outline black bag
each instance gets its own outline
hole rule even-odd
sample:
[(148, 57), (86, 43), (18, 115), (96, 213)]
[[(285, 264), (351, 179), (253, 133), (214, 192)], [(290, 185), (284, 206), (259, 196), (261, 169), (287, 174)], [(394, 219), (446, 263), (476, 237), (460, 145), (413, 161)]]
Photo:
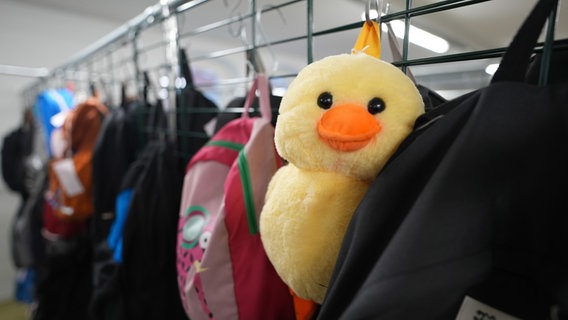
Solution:
[(35, 295), (37, 299), (37, 305), (30, 318), (34, 320), (50, 320), (54, 319), (63, 320), (90, 319), (88, 312), (88, 306), (92, 290), (92, 253), (90, 241), (84, 233), (69, 239), (59, 239), (47, 241), (45, 245), (45, 259), (40, 267)]
[(38, 172), (33, 186), (30, 187), (30, 194), (28, 198), (21, 203), (16, 215), (13, 218), (11, 229), (10, 244), (13, 264), (17, 268), (35, 268), (42, 264), (44, 252), (44, 245), (43, 238), (41, 234), (44, 199), (44, 194), (47, 189), (47, 169)]
[(23, 125), (6, 134), (3, 138), (3, 142), (2, 146), (1, 155), (2, 176), (6, 184), (10, 190), (20, 193), (25, 199), (29, 192), (26, 182), (26, 168), (25, 159), (31, 154), (32, 136), (32, 131), (28, 130)]
[(425, 114), (417, 120), (415, 130), (404, 142), (374, 182), (355, 213), (344, 239), (326, 297), (321, 307), (318, 319), (503, 319), (502, 312), (523, 319), (566, 319), (568, 312), (568, 160), (565, 149), (568, 144), (568, 81), (541, 87), (524, 83), (525, 72), (542, 27), (556, 0), (540, 0), (512, 42), (489, 86), (452, 100)]
[(95, 265), (95, 291), (90, 303), (90, 311), (93, 319), (186, 319), (177, 288), (176, 255), (177, 227), (179, 215), (179, 203), (183, 179), (183, 173), (175, 143), (167, 139), (162, 133), (168, 130), (167, 123), (162, 101), (158, 101), (152, 108), (149, 121), (153, 133), (149, 136), (152, 140), (147, 142), (123, 175), (117, 194), (117, 199), (127, 192), (131, 192), (126, 212), (122, 212), (116, 206), (115, 217), (109, 232), (109, 236), (98, 249), (99, 256)]
[(134, 189), (123, 234), (122, 264), (119, 269), (122, 277), (121, 281), (124, 294), (126, 319), (186, 319), (179, 295), (177, 285), (176, 257), (177, 226), (179, 215), (179, 200), (181, 196), (183, 169), (178, 166), (174, 146), (168, 142), (153, 141), (147, 144), (144, 152), (149, 152), (153, 155), (148, 165)]
[(177, 128), (178, 132), (182, 133), (178, 138), (178, 150), (180, 150), (185, 160), (190, 159), (210, 138), (205, 131), (206, 124), (216, 117), (219, 111), (217, 105), (196, 88), (191, 71), (190, 62), (184, 49), (180, 49), (178, 53), (181, 72), (181, 76), (185, 79), (186, 85), (178, 93), (178, 99), (176, 100), (177, 108)]
[[(124, 280), (126, 276), (123, 266), (118, 262), (123, 259), (116, 259), (117, 255), (122, 257), (122, 250), (117, 248), (122, 247), (124, 223), (128, 220), (129, 208), (119, 208), (117, 204), (112, 226), (105, 239), (96, 248), (94, 269), (95, 273), (94, 282), (95, 286), (90, 305), (91, 316), (96, 320), (127, 319), (126, 306), (125, 302), (129, 299), (128, 294), (130, 286), (126, 284)], [(123, 197), (127, 194), (132, 194), (135, 189), (139, 187), (159, 151), (160, 143), (154, 141), (145, 146), (135, 160), (128, 168), (121, 181), (118, 190), (117, 199)], [(139, 254), (140, 250), (135, 250), (134, 254)], [(162, 108), (159, 104), (155, 108)], [(115, 253), (117, 249), (121, 253)], [(125, 200), (130, 204), (130, 200)]]
[(93, 180), (93, 202), (95, 210), (93, 217), (92, 230), (93, 241), (97, 244), (105, 240), (108, 235), (110, 226), (114, 218), (114, 208), (116, 199), (122, 179), (131, 164), (135, 160), (139, 150), (143, 148), (142, 142), (138, 140), (143, 133), (143, 127), (138, 125), (138, 121), (142, 116), (142, 110), (151, 108), (144, 102), (132, 101), (112, 110), (104, 120), (94, 148), (92, 160)]

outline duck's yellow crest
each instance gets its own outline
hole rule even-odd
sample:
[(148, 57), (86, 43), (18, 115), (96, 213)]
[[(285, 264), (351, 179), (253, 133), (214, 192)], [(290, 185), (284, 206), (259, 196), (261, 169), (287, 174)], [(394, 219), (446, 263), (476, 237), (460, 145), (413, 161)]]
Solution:
[(363, 52), (380, 60), (381, 51), (380, 36), (380, 29), (378, 23), (375, 21), (371, 21), (369, 22), (364, 22), (361, 30), (357, 40), (353, 49), (353, 52)]

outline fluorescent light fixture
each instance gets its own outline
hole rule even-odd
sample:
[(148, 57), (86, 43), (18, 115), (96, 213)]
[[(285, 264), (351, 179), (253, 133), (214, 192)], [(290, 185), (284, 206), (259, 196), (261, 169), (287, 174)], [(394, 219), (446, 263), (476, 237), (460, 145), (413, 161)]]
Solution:
[[(434, 52), (439, 53), (446, 53), (449, 49), (449, 42), (442, 38), (424, 30), (414, 26), (410, 25), (409, 32), (409, 41), (414, 44)], [(400, 20), (390, 21), (391, 26), (395, 35), (399, 38), (403, 39), (405, 31), (405, 25), (404, 21)], [(378, 15), (377, 11), (373, 9), (369, 10), (369, 15), (371, 19), (376, 19)], [(362, 21), (365, 21), (365, 14), (364, 11), (361, 17)]]
[(499, 64), (495, 63), (494, 64), (490, 64), (485, 68), (485, 72), (490, 75), (492, 76), (495, 73), (499, 66)]

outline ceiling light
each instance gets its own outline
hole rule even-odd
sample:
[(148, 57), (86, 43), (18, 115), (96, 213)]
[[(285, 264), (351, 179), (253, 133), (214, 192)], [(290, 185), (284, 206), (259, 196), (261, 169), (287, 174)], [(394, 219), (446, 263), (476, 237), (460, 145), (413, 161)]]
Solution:
[[(446, 53), (449, 49), (449, 43), (444, 39), (440, 37), (419, 28), (411, 25), (409, 31), (409, 41), (412, 43), (437, 53)], [(405, 23), (400, 20), (391, 21), (391, 26), (395, 35), (399, 38), (404, 38), (405, 28)]]
[[(446, 53), (449, 49), (449, 42), (442, 38), (424, 30), (414, 26), (410, 24), (409, 33), (409, 41), (414, 44), (434, 52), (439, 53)], [(403, 39), (405, 31), (405, 25), (404, 21), (400, 20), (395, 20), (390, 22), (392, 28), (395, 35), (399, 38)], [(376, 10), (371, 9), (369, 12), (370, 19), (376, 19), (378, 15)], [(361, 18), (362, 21), (366, 21), (364, 11)]]
[(499, 66), (499, 64), (495, 63), (494, 64), (490, 64), (485, 68), (485, 72), (490, 75), (492, 76), (495, 73)]

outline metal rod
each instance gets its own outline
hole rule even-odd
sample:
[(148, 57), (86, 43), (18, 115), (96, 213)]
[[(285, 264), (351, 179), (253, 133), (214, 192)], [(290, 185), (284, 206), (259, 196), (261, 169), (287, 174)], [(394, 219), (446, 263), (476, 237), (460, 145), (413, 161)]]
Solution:
[(47, 68), (41, 67), (36, 68), (32, 67), (28, 67), (9, 65), (0, 65), (0, 74), (12, 76), (28, 77), (37, 78), (41, 78), (46, 76), (49, 74), (49, 70)]
[(187, 32), (180, 34), (180, 38), (185, 38), (185, 37), (197, 35), (205, 32), (214, 30), (222, 27), (227, 26), (233, 23), (238, 22), (251, 17), (252, 15), (248, 14), (243, 16), (236, 16), (214, 22), (200, 27), (194, 28)]
[(135, 73), (135, 78), (136, 90), (139, 98), (142, 102), (143, 100), (144, 84), (142, 71), (141, 70), (139, 60), (138, 35), (137, 31), (132, 30), (129, 36), (132, 48), (132, 60), (134, 65)]
[[(162, 24), (163, 36), (165, 44), (165, 53), (166, 63), (170, 67), (165, 69), (167, 75), (168, 81), (164, 87), (167, 88), (171, 84), (175, 84), (180, 75), (179, 61), (178, 57), (179, 47), (179, 37), (177, 15), (171, 13), (169, 3), (167, 0), (161, 0), (163, 4), (162, 9), (162, 16), (164, 19)], [(177, 123), (175, 95), (171, 95), (168, 90), (161, 90), (161, 96), (165, 110), (168, 115), (168, 126), (170, 133), (169, 137), (171, 141), (176, 141)]]
[[(256, 24), (257, 22), (255, 18), (251, 18), (251, 33), (252, 49), (250, 53), (251, 54), (250, 59), (254, 69), (255, 74), (259, 71), (259, 67), (256, 62), (257, 62), (256, 55), (258, 54), (257, 49), (256, 33), (257, 29)], [(251, 16), (254, 17), (256, 16), (256, 0), (250, 0), (250, 4)]]
[(314, 59), (313, 54), (313, 30), (314, 26), (313, 9), (313, 0), (308, 0), (307, 3), (307, 64), (308, 64), (312, 63)]
[(555, 27), (558, 4), (552, 9), (548, 18), (547, 32), (542, 55), (542, 59), (540, 68), (539, 83), (540, 86), (544, 86), (548, 83), (552, 54), (552, 46), (554, 41)]
[(178, 13), (181, 13), (185, 11), (198, 6), (211, 0), (194, 0), (190, 1), (175, 1), (179, 3), (174, 5), (170, 4), (170, 9), (175, 10), (177, 14)]
[(420, 6), (413, 9), (409, 9), (403, 13), (410, 15), (410, 17), (414, 17), (422, 15), (430, 14), (443, 11), (447, 11), (453, 9), (465, 6), (470, 6), (472, 5), (489, 1), (494, 1), (492, 0), (446, 0), (448, 1), (443, 1), (427, 5)]
[[(410, 19), (410, 15), (408, 13), (410, 9), (412, 4), (412, 0), (406, 0), (405, 21), (405, 26), (403, 42), (402, 58), (402, 62), (404, 63), (408, 60), (409, 42)], [(402, 69), (403, 73), (407, 74), (407, 65), (403, 64)]]
[[(442, 63), (457, 62), (475, 60), (495, 58), (501, 57), (506, 51), (508, 47), (498, 48), (460, 53), (447, 55), (437, 56), (426, 58), (408, 60), (404, 62), (393, 62), (393, 65), (397, 66), (401, 66), (404, 64), (411, 66), (434, 64)], [(563, 40), (557, 40), (552, 44), (553, 48), (560, 50), (568, 50), (568, 38)], [(539, 53), (544, 51), (544, 43), (541, 42), (536, 45), (534, 52)]]

